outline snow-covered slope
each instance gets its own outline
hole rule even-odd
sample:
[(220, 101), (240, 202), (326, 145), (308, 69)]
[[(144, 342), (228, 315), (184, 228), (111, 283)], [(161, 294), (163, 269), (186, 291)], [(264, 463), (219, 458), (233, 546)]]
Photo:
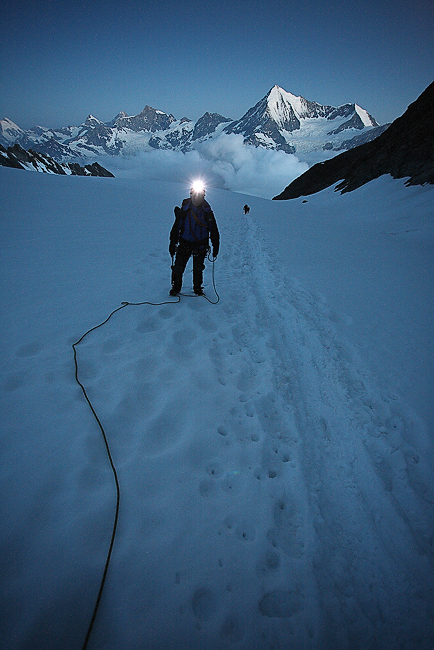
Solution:
[[(222, 243), (214, 274), (221, 302), (183, 296), (178, 304), (124, 306), (77, 346), (79, 374), (106, 429), (121, 488), (120, 518), (106, 584), (88, 648), (94, 650), (138, 649), (189, 650), (269, 650), (273, 649), (344, 650), (355, 648), (430, 650), (433, 644), (433, 396), (432, 301), (433, 259), (432, 187), (406, 187), (386, 176), (343, 197), (329, 189), (304, 201), (273, 202), (210, 188), (207, 195), (217, 217)], [(170, 258), (167, 249), (174, 208), (189, 186), (145, 180), (62, 177), (1, 168), (2, 335), (1, 340), (2, 459), (0, 470), (2, 496), (0, 620), (3, 650), (75, 650), (83, 645), (100, 584), (114, 517), (115, 487), (101, 433), (75, 381), (72, 344), (125, 301), (161, 303), (169, 299)], [(210, 262), (205, 273), (205, 292), (214, 300)], [(246, 219), (241, 210), (246, 201), (252, 210)], [(191, 275), (187, 270), (184, 289), (189, 294)]]

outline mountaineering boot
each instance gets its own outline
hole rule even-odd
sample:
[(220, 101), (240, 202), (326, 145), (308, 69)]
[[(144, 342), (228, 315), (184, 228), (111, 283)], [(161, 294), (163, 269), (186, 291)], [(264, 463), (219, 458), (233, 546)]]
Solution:
[(203, 271), (205, 267), (203, 263), (202, 254), (199, 258), (199, 256), (194, 257), (193, 266), (193, 290), (196, 295), (204, 295), (202, 286), (203, 282)]
[(170, 296), (175, 296), (179, 294), (181, 290), (182, 284), (182, 273), (181, 275), (173, 270), (172, 271), (172, 276), (171, 281), (172, 287), (169, 292)]

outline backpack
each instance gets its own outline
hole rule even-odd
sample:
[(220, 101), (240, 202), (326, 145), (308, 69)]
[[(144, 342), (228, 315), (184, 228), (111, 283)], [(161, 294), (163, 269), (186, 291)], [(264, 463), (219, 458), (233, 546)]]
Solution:
[(209, 239), (210, 223), (212, 212), (210, 205), (204, 200), (199, 208), (194, 207), (190, 199), (184, 199), (180, 211), (180, 236), (185, 240), (191, 242), (202, 242)]

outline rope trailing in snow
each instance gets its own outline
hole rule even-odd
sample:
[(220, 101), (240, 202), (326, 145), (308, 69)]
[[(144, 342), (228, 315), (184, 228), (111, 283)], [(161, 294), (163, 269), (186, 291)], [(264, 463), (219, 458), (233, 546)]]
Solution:
[(76, 346), (82, 342), (82, 341), (89, 333), (105, 324), (111, 317), (115, 313), (127, 305), (123, 305), (112, 312), (104, 322), (89, 330), (75, 343), (72, 345), (74, 353), (75, 373), (75, 378), (80, 387), (93, 415), (97, 422), (102, 433), (110, 464), (113, 474), (116, 486), (116, 506), (115, 515), (110, 544), (101, 582), (96, 602), (91, 620), (83, 646), (83, 650), (87, 648), (88, 643), (95, 619), (101, 598), (107, 572), (113, 547), (118, 520), (119, 513), (120, 493), (120, 488), (116, 470), (111, 454), (107, 438), (102, 424), (87, 394), (85, 387), (81, 382), (78, 375), (78, 367)]
[(117, 474), (104, 428), (89, 398), (85, 388), (79, 378), (76, 346), (80, 344), (87, 335), (107, 323), (114, 314), (129, 305), (146, 305), (158, 306), (166, 304), (176, 304), (181, 301), (179, 297), (177, 301), (167, 301), (160, 303), (154, 303), (146, 301), (137, 303), (122, 302), (121, 306), (112, 311), (108, 317), (103, 322), (87, 331), (77, 342), (72, 345), (74, 353), (75, 374), (75, 378), (82, 391), (86, 401), (102, 433), (109, 460), (116, 486), (116, 506), (111, 538), (101, 582), (97, 598), (82, 650), (86, 650), (96, 617), (100, 602), (106, 578), (114, 543), (118, 521), (120, 500), (120, 488)]
[(215, 293), (217, 297), (217, 301), (212, 301), (205, 295), (203, 296), (206, 300), (212, 304), (216, 304), (220, 301), (220, 297), (217, 291), (215, 283), (215, 263), (216, 259), (215, 257), (211, 258), (209, 253), (208, 255), (208, 259), (212, 264), (212, 278), (213, 288)]
[[(84, 386), (79, 378), (78, 364), (76, 347), (82, 342), (87, 335), (106, 324), (114, 314), (128, 306), (138, 306), (143, 305), (160, 306), (168, 304), (178, 304), (181, 299), (178, 295), (177, 301), (167, 301), (156, 303), (145, 301), (135, 303), (126, 301), (122, 302), (121, 306), (112, 311), (104, 321), (88, 330), (81, 338), (72, 345), (74, 355), (75, 373), (75, 378), (94, 417), (101, 431), (103, 438), (116, 487), (116, 507), (110, 543), (99, 589), (95, 605), (82, 650), (86, 650), (96, 617), (103, 591), (112, 552), (116, 533), (119, 515), (120, 497), (120, 487), (116, 469), (114, 464), (105, 430), (92, 404)], [(211, 259), (208, 254), (209, 261), (212, 262), (212, 277), (213, 287), (218, 300), (212, 302), (207, 296), (203, 296), (206, 300), (212, 304), (217, 304), (220, 299), (216, 289), (214, 272), (215, 258)]]

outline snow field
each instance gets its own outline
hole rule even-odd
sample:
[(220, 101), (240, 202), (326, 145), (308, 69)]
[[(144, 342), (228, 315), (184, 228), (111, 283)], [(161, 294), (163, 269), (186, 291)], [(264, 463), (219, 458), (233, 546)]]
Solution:
[[(168, 297), (170, 264), (167, 248), (173, 210), (185, 193), (182, 185), (102, 179), (56, 178), (4, 169), (9, 181), (3, 199), (3, 316), (1, 397), (3, 417), (1, 483), (5, 495), (2, 534), (2, 621), (5, 649), (77, 648), (83, 643), (102, 573), (114, 516), (115, 489), (101, 434), (74, 379), (72, 344), (124, 301), (175, 302), (167, 305), (127, 305), (77, 345), (79, 375), (106, 430), (121, 487), (120, 519), (106, 584), (89, 648), (216, 649), (383, 648), (428, 649), (432, 646), (433, 509), (432, 444), (425, 421), (390, 384), (388, 372), (374, 372), (350, 322), (359, 315), (352, 300), (349, 317), (333, 310), (320, 285), (313, 269), (309, 288), (307, 269), (319, 256), (311, 251), (314, 222), (304, 242), (292, 222), (285, 242), (282, 205), (214, 189), (209, 192), (223, 240), (215, 270), (220, 302), (214, 306), (202, 298), (182, 296), (179, 303)], [(299, 249), (291, 275), (282, 254), (293, 241)], [(205, 291), (213, 299), (210, 262), (206, 262)], [(342, 270), (340, 291), (355, 291)], [(191, 292), (191, 270), (186, 271), (183, 291)], [(371, 192), (379, 203), (387, 183)], [(246, 199), (252, 210), (247, 219), (240, 211)], [(400, 239), (401, 250), (410, 256), (408, 240)], [(348, 221), (344, 244), (349, 249)], [(325, 228), (316, 237), (329, 236)]]
[[(177, 514), (171, 518), (169, 539), (156, 552), (162, 556), (157, 563), (153, 552), (149, 560), (159, 573), (166, 567), (168, 584), (175, 580), (181, 596), (179, 600), (165, 591), (152, 603), (155, 610), (167, 609), (168, 621), (177, 620), (178, 635), (169, 642), (184, 647), (201, 647), (221, 637), (221, 643), (249, 638), (244, 643), (258, 643), (257, 638), (270, 634), (257, 628), (257, 609), (262, 606), (266, 616), (304, 610), (305, 595), (299, 588), (266, 591), (257, 587), (258, 576), (279, 573), (285, 562), (274, 549), (279, 539), (279, 529), (284, 529), (285, 503), (278, 486), (272, 487), (286, 472), (291, 455), (280, 440), (285, 421), (278, 413), (279, 399), (271, 380), (265, 384), (263, 376), (272, 375), (271, 361), (267, 361), (269, 343), (261, 337), (253, 350), (246, 338), (249, 328), (238, 320), (236, 304), (227, 304), (228, 325), (218, 328), (205, 300), (183, 298), (180, 305), (165, 305), (145, 317), (126, 312), (150, 308), (129, 306), (113, 317), (120, 320), (119, 337), (110, 332), (102, 338), (99, 329), (89, 336), (99, 339), (97, 347), (87, 340), (82, 346), (85, 359), (84, 375), (92, 401), (97, 397), (98, 410), (109, 431), (124, 432), (114, 443), (123, 459), (121, 473), (130, 477), (132, 494), (127, 497), (130, 503), (145, 503), (138, 518), (144, 522), (141, 533), (148, 538), (150, 520), (155, 534), (167, 528), (167, 520), (160, 508), (163, 497), (164, 509)], [(300, 534), (294, 543), (284, 531), (283, 541), (290, 555), (300, 559), (303, 554), (304, 541)], [(112, 377), (124, 377), (120, 403), (116, 397)], [(103, 354), (103, 375), (91, 372)], [(194, 541), (186, 556), (184, 541), (193, 534)], [(270, 548), (264, 552), (261, 545), (268, 535)], [(261, 501), (271, 487), (267, 509)], [(198, 634), (196, 625), (206, 626), (211, 629)], [(114, 405), (113, 413), (105, 413), (105, 404)], [(186, 616), (193, 632), (184, 631)], [(140, 573), (149, 576), (149, 567), (145, 565)], [(239, 293), (234, 290), (233, 301), (237, 301)], [(137, 360), (137, 348), (144, 350)], [(197, 583), (197, 574), (201, 576), (203, 583)], [(259, 337), (255, 326), (253, 339)], [(192, 576), (191, 565), (197, 566)], [(158, 642), (159, 629), (153, 644)], [(137, 529), (132, 538), (137, 541)]]

